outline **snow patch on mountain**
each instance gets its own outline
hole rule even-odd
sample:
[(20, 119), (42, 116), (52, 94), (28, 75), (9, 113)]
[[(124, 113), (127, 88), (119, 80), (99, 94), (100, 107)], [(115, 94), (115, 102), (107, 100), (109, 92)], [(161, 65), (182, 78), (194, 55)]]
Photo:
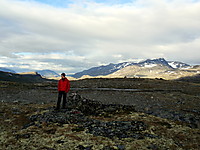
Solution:
[(145, 63), (144, 66), (144, 67), (149, 68), (151, 68), (157, 66), (157, 64), (149, 64)]
[(185, 63), (173, 61), (168, 61), (168, 64), (175, 69), (181, 68), (180, 69), (182, 68), (187, 69), (185, 68), (190, 68), (191, 66)]
[(172, 62), (168, 64), (174, 68), (178, 68), (177, 64), (175, 62)]

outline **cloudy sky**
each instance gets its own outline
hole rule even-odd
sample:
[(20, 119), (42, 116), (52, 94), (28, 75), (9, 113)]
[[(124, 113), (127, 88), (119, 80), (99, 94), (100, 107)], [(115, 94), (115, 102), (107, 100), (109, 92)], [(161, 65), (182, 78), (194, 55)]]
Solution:
[(127, 61), (134, 61), (138, 59), (157, 58), (163, 57), (167, 60), (172, 60), (181, 61), (190, 64), (200, 64), (200, 0), (0, 0), (0, 67), (4, 67), (12, 69), (18, 72), (34, 70), (50, 69), (58, 72), (75, 73), (96, 66)]

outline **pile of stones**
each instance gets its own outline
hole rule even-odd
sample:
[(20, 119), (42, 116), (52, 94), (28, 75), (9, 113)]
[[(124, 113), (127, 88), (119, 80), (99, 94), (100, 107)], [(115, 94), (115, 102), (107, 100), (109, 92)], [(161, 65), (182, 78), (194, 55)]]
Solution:
[(135, 111), (135, 107), (131, 105), (112, 104), (104, 104), (98, 101), (94, 101), (92, 100), (86, 99), (82, 97), (78, 94), (76, 93), (72, 93), (69, 97), (68, 99), (67, 106), (68, 109), (76, 109), (80, 111), (85, 115), (98, 115), (96, 116), (102, 115), (106, 115), (120, 113), (128, 113), (133, 112)]
[(111, 138), (120, 138), (118, 139), (127, 138), (142, 139), (146, 137), (152, 138), (156, 138), (154, 135), (146, 134), (141, 131), (145, 131), (148, 127), (144, 122), (140, 121), (105, 121), (93, 119), (89, 117), (90, 115), (95, 116), (93, 115), (100, 116), (108, 116), (112, 114), (113, 115), (121, 113), (129, 113), (134, 111), (134, 110), (133, 106), (119, 105), (120, 104), (114, 105), (115, 104), (109, 105), (102, 104), (99, 102), (93, 101), (86, 99), (82, 98), (80, 95), (76, 94), (72, 94), (68, 99), (67, 109), (64, 109), (57, 111), (51, 108), (43, 114), (39, 114), (30, 116), (31, 123), (25, 126), (25, 128), (30, 126), (37, 125), (38, 127), (38, 122), (41, 124), (45, 122), (45, 123), (49, 124), (53, 123), (66, 124), (77, 124), (78, 126), (72, 130), (75, 132), (85, 131), (96, 136), (101, 136)]

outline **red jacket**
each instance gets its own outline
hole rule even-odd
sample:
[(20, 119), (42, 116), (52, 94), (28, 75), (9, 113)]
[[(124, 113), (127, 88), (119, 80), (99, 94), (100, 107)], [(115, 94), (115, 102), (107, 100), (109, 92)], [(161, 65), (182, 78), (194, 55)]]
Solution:
[(63, 79), (65, 80), (61, 79), (59, 80), (58, 85), (58, 91), (62, 91), (69, 92), (70, 88), (70, 83), (68, 79), (66, 78)]

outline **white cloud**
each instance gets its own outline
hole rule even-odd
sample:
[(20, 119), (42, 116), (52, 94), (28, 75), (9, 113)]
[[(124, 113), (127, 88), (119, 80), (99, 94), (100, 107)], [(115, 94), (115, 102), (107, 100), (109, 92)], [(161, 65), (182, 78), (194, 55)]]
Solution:
[[(130, 3), (106, 5), (105, 3), (97, 3), (90, 1), (84, 1), (84, 3), (73, 3), (64, 8), (59, 8), (31, 1), (7, 0), (0, 0), (0, 56), (12, 59), (12, 63), (18, 64), (19, 56), (26, 64), (28, 60), (35, 62), (31, 64), (27, 63), (33, 68), (41, 68), (46, 69), (50, 66), (55, 66), (54, 69), (60, 70), (64, 68), (70, 72), (76, 72), (86, 68), (100, 64), (112, 63), (116, 63), (122, 60), (129, 60), (135, 58), (140, 58), (164, 57), (171, 60), (187, 61), (187, 63), (200, 63), (199, 59), (200, 19), (200, 2), (189, 0), (147, 0), (137, 0)], [(30, 52), (30, 55), (15, 55), (24, 52)], [(7, 64), (9, 67), (9, 61), (3, 63), (0, 61), (1, 66)], [(29, 67), (25, 65), (20, 68)]]
[(68, 52), (70, 53), (28, 53), (21, 52), (23, 53), (14, 53), (14, 58), (4, 57), (0, 57), (0, 67), (5, 67), (14, 69), (19, 68), (21, 69), (18, 71), (23, 71), (23, 72), (27, 70), (30, 71), (40, 70), (44, 69), (48, 69), (56, 71), (60, 73), (60, 71), (65, 71), (71, 73), (72, 73), (75, 71), (77, 71), (77, 67), (79, 69), (88, 64), (83, 61), (85, 61), (85, 57), (81, 56), (78, 56), (74, 55), (73, 51)]

